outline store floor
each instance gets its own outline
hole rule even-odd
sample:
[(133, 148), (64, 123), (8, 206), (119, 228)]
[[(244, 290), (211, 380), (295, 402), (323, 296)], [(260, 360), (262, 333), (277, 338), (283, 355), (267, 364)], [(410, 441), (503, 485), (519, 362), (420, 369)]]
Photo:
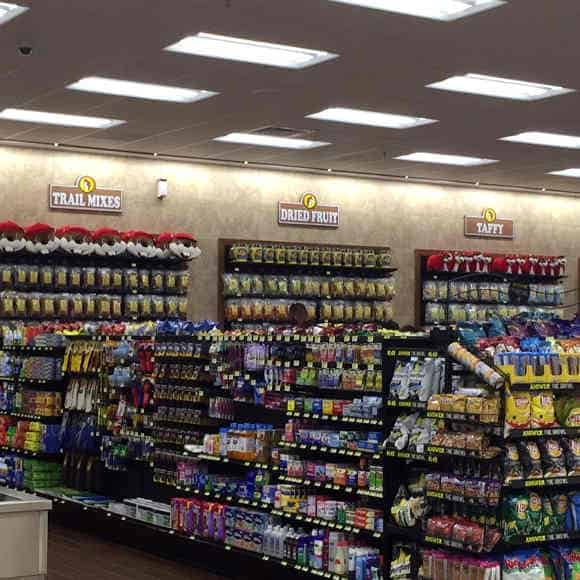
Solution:
[(227, 580), (223, 577), (195, 569), (190, 566), (163, 559), (123, 545), (105, 541), (93, 535), (67, 528), (51, 522), (49, 533), (48, 552), (48, 580), (202, 580)]

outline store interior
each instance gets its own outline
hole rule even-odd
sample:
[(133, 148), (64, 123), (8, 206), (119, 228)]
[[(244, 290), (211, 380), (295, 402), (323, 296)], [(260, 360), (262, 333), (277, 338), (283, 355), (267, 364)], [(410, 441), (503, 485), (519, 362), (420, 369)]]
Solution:
[(5, 66), (0, 97), (0, 514), (0, 580), (70, 580), (318, 578), (337, 580), (570, 580), (580, 577), (580, 252), (577, 233), (580, 130), (576, 116), (580, 78), (574, 65), (580, 48), (576, 27), (580, 9), (573, 0), (292, 0), (160, 0), (87, 3), (0, 1), (0, 42)]

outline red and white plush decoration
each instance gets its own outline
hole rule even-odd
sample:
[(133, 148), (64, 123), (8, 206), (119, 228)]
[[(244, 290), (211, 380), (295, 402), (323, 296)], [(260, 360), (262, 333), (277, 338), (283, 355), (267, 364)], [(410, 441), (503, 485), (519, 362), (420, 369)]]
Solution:
[(31, 253), (44, 255), (53, 253), (57, 249), (58, 245), (55, 239), (55, 231), (53, 227), (47, 224), (37, 223), (30, 226), (25, 229), (26, 245), (26, 250)]
[(98, 256), (118, 256), (124, 254), (127, 249), (126, 243), (122, 239), (121, 233), (117, 230), (105, 227), (97, 229), (93, 233), (93, 246), (94, 254)]
[(529, 274), (533, 276), (539, 275), (540, 270), (539, 267), (539, 257), (534, 255), (530, 255), (528, 259), (529, 263)]
[(561, 257), (558, 257), (559, 264), (557, 276), (564, 276), (566, 275), (567, 263), (567, 259), (563, 256), (559, 256)]
[(67, 225), (56, 230), (55, 237), (58, 247), (62, 252), (73, 255), (85, 256), (93, 254), (93, 250), (92, 235), (90, 231), (84, 227), (78, 226)]
[(539, 275), (543, 276), (547, 276), (549, 273), (548, 271), (550, 259), (546, 256), (539, 256), (539, 263), (538, 261), (539, 269)]
[(123, 240), (126, 244), (127, 252), (135, 257), (144, 258), (155, 258), (156, 252), (155, 239), (153, 235), (143, 231), (129, 231), (123, 233)]
[(175, 233), (173, 241), (169, 245), (169, 249), (172, 255), (180, 259), (187, 260), (197, 259), (201, 254), (201, 250), (197, 245), (197, 241), (193, 235), (188, 233)]
[(26, 240), (24, 237), (24, 229), (14, 222), (10, 221), (0, 222), (0, 252), (9, 253), (21, 252), (26, 246)]
[(156, 258), (162, 259), (166, 259), (170, 257), (171, 253), (170, 244), (174, 242), (175, 237), (173, 233), (169, 232), (163, 232), (157, 236), (155, 241), (156, 249)]
[(444, 268), (443, 255), (441, 254), (433, 254), (427, 257), (426, 265), (427, 271), (437, 272), (441, 272)]

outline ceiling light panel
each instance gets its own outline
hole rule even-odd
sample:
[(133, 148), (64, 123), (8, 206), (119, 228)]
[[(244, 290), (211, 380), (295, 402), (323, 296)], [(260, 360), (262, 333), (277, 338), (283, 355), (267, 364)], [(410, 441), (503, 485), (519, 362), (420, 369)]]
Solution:
[(490, 164), (498, 162), (497, 160), (465, 156), (440, 154), (424, 152), (416, 152), (414, 153), (397, 157), (395, 159), (400, 160), (425, 163), (443, 164), (447, 165), (462, 166), (476, 166)]
[(331, 1), (373, 9), (404, 14), (442, 21), (453, 21), (506, 4), (506, 0), (329, 0)]
[(308, 115), (307, 118), (353, 124), (398, 129), (405, 129), (438, 122), (436, 120), (425, 118), (399, 115), (362, 110), (345, 108), (329, 108), (314, 114)]
[(557, 86), (535, 83), (470, 73), (462, 76), (454, 76), (438, 82), (427, 85), (428, 88), (496, 97), (526, 101), (534, 101), (573, 92), (575, 90)]
[(570, 168), (558, 171), (550, 172), (549, 175), (554, 175), (559, 176), (576, 178), (580, 178), (580, 167), (576, 168)]
[(190, 103), (208, 98), (217, 95), (218, 93), (202, 90), (189, 89), (178, 87), (138, 82), (100, 77), (86, 77), (74, 83), (67, 86), (67, 88), (73, 90), (136, 98), (160, 101), (166, 101), (178, 103)]
[(524, 132), (522, 133), (505, 137), (499, 140), (514, 142), (562, 148), (580, 149), (580, 136), (542, 132)]
[(27, 11), (30, 8), (10, 3), (0, 2), (0, 25), (1, 25), (11, 20), (17, 16)]
[(270, 43), (233, 37), (223, 36), (200, 32), (194, 36), (189, 36), (172, 45), (168, 46), (165, 50), (175, 52), (221, 59), (238, 61), (292, 69), (300, 69), (312, 66), (319, 63), (336, 58), (338, 55), (328, 52), (297, 47)]
[(126, 123), (122, 120), (95, 117), (64, 114), (31, 110), (7, 108), (0, 112), (0, 119), (25, 122), (55, 125), (73, 127), (79, 127), (97, 129), (106, 129)]
[(328, 142), (312, 141), (303, 139), (278, 137), (248, 133), (231, 133), (227, 135), (215, 138), (215, 141), (268, 147), (272, 147), (302, 150), (307, 150), (330, 145)]

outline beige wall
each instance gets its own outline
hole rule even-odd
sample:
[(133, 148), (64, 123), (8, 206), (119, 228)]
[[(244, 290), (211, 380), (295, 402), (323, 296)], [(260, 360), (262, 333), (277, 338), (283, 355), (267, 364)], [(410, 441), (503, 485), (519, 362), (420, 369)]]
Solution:
[[(168, 230), (186, 230), (196, 234), (204, 253), (193, 268), (194, 278), (192, 315), (196, 318), (215, 317), (217, 313), (217, 241), (219, 237), (391, 246), (396, 264), (400, 269), (395, 310), (397, 320), (407, 324), (414, 320), (414, 248), (449, 248), (567, 255), (570, 261), (568, 288), (577, 288), (577, 262), (580, 251), (578, 224), (580, 220), (580, 200), (564, 197), (383, 181), (378, 180), (195, 164), (64, 152), (13, 148), (0, 148), (0, 190), (1, 218), (14, 220), (24, 225), (41, 220), (57, 225), (72, 223), (93, 227), (105, 224), (122, 229), (142, 229), (157, 232)], [(101, 186), (120, 186), (125, 192), (125, 213), (121, 216), (91, 215), (48, 211), (48, 183), (67, 185), (83, 174), (92, 175)], [(315, 191), (323, 202), (338, 202), (342, 207), (342, 224), (339, 230), (327, 231), (282, 227), (276, 224), (276, 205), (279, 200), (295, 200), (306, 191)], [(499, 217), (513, 217), (516, 222), (516, 241), (493, 241), (466, 239), (463, 235), (463, 215), (480, 215), (483, 206), (496, 208)], [(157, 178), (168, 178), (170, 194), (163, 202), (155, 196)]]

